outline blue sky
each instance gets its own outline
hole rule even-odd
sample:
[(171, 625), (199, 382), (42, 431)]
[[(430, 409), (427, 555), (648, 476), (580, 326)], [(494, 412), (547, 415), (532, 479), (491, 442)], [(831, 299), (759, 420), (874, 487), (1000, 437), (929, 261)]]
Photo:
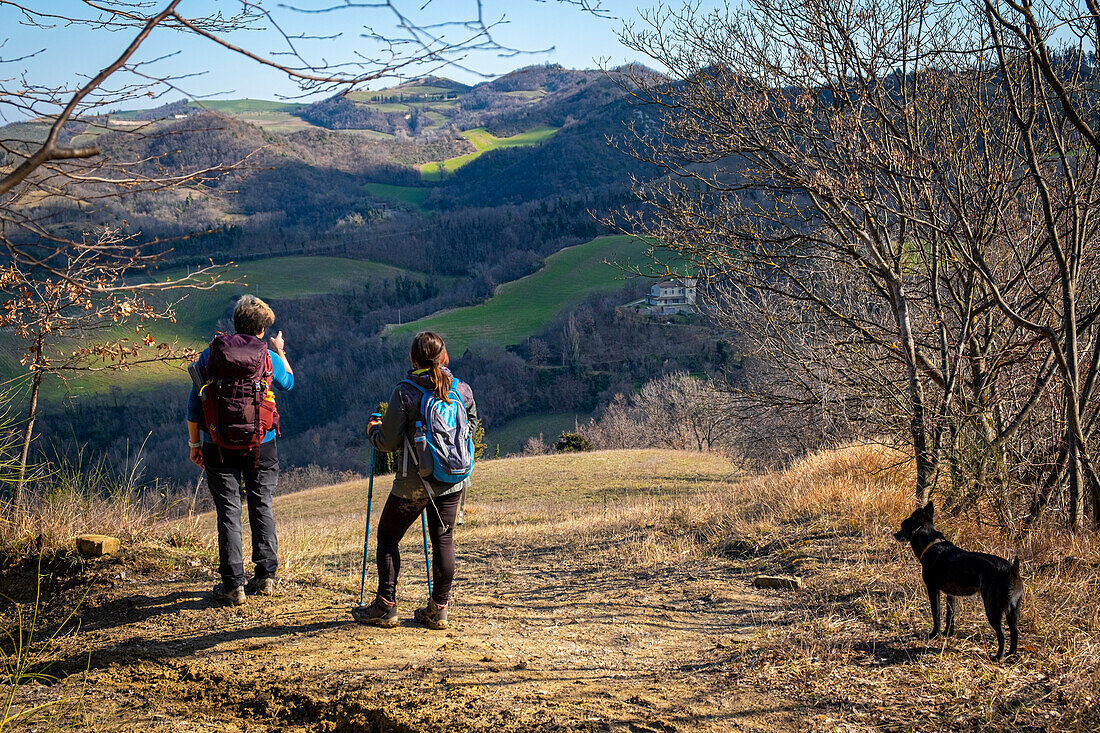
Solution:
[[(638, 18), (641, 5), (620, 0), (602, 0), (603, 16), (586, 12), (571, 3), (552, 0), (482, 0), (484, 18), (502, 22), (494, 28), (494, 38), (503, 45), (532, 52), (510, 57), (487, 51), (473, 53), (461, 61), (464, 66), (482, 74), (501, 74), (524, 65), (549, 62), (572, 68), (591, 68), (603, 62), (612, 66), (641, 59), (620, 44), (617, 34), (623, 22)], [(281, 98), (297, 95), (297, 87), (281, 73), (220, 48), (209, 41), (168, 28), (155, 30), (138, 55), (144, 61), (158, 60), (143, 68), (150, 76), (176, 76), (179, 89), (168, 91), (159, 99), (127, 103), (127, 107), (151, 106), (183, 96)], [(46, 29), (28, 27), (11, 9), (0, 5), (0, 62), (0, 83), (11, 88), (12, 80), (24, 71), (32, 84), (71, 85), (110, 62), (132, 40), (134, 30), (107, 31), (95, 28), (58, 24)], [(395, 34), (394, 18), (388, 10), (355, 7), (346, 0), (273, 0), (265, 3), (289, 35), (326, 36), (297, 41), (308, 59), (347, 62), (378, 52), (378, 46), (367, 37), (366, 26), (391, 36)], [(468, 19), (479, 5), (473, 0), (395, 0), (395, 5), (422, 23)], [(228, 40), (266, 56), (286, 48), (281, 37), (270, 31), (232, 32)], [(240, 0), (184, 0), (180, 7), (183, 14), (233, 13), (241, 7)], [(30, 3), (59, 14), (66, 11), (88, 14), (87, 6), (77, 0), (51, 0), (47, 3)], [(454, 65), (435, 72), (471, 84), (484, 78)], [(331, 9), (322, 13), (298, 13), (285, 7), (290, 1), (307, 10)], [(445, 31), (457, 39), (464, 31), (452, 26)], [(392, 81), (370, 83), (371, 88), (393, 85)], [(0, 109), (0, 114), (11, 120), (11, 111)], [(160, 7), (166, 0), (157, 0), (149, 5)], [(36, 54), (22, 61), (10, 61), (30, 54)]]

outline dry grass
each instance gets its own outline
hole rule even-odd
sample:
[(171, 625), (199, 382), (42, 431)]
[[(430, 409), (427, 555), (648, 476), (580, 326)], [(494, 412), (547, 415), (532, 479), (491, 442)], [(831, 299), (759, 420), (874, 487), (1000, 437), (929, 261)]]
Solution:
[(0, 503), (0, 568), (21, 558), (45, 557), (54, 558), (75, 557), (75, 537), (85, 533), (104, 534), (119, 538), (128, 552), (168, 547), (199, 550), (202, 546), (198, 539), (198, 515), (188, 514), (166, 521), (164, 517), (176, 513), (158, 496), (141, 496), (137, 491), (121, 490), (110, 492), (89, 491), (72, 482), (48, 489), (29, 492), (18, 507)]
[[(103, 498), (72, 491), (64, 491), (33, 497), (16, 510), (8, 506), (0, 517), (0, 558), (13, 559), (27, 554), (52, 556), (75, 550), (75, 536), (86, 533), (106, 534), (120, 538), (126, 546), (146, 544), (154, 540), (168, 539), (169, 532), (154, 538), (150, 533), (150, 528), (159, 525), (159, 512), (138, 501), (116, 497)], [(186, 528), (181, 524), (179, 530), (184, 533)]]
[[(755, 572), (778, 571), (802, 574), (808, 587), (798, 592), (773, 592), (776, 611), (763, 619), (753, 638), (719, 645), (710, 664), (735, 686), (773, 690), (776, 696), (796, 700), (805, 711), (809, 728), (829, 730), (1098, 730), (1096, 689), (1100, 686), (1100, 606), (1093, 600), (1100, 590), (1100, 547), (1095, 536), (1068, 537), (1056, 531), (1033, 534), (1017, 546), (964, 518), (937, 517), (937, 527), (964, 548), (1022, 557), (1026, 584), (1020, 658), (1001, 663), (988, 661), (995, 643), (977, 598), (964, 600), (956, 639), (925, 639), (930, 620), (918, 566), (909, 549), (893, 541), (892, 533), (911, 509), (912, 468), (904, 457), (870, 445), (810, 455), (783, 473), (741, 478), (729, 462), (717, 456), (656, 450), (621, 451), (506, 459), (479, 464), (459, 541), (459, 553), (502, 557), (497, 567), (523, 572), (519, 554), (568, 550), (612, 569), (665, 571), (681, 564), (715, 563), (728, 571), (731, 583), (745, 583)], [(358, 589), (368, 482), (359, 480), (275, 498), (283, 575), (354, 594)], [(146, 521), (138, 513), (95, 517), (95, 509), (67, 510), (59, 502), (56, 535), (108, 526), (136, 542), (148, 535)], [(405, 583), (423, 585), (423, 566), (418, 528), (407, 536)], [(213, 516), (202, 515), (197, 524), (208, 567), (214, 567)], [(389, 476), (375, 480), (372, 535), (388, 492)], [(41, 530), (27, 524), (23, 535)]]
[[(734, 467), (721, 456), (654, 450), (639, 450), (503, 459), (481, 463), (467, 501), (460, 543), (464, 546), (504, 548), (535, 545), (574, 546), (589, 542), (618, 542), (617, 550), (623, 558), (648, 555), (651, 562), (698, 547), (696, 537), (672, 537), (663, 526), (671, 503), (679, 504), (681, 499), (716, 490), (734, 480)], [(279, 536), (280, 572), (346, 591), (358, 590), (368, 481), (360, 480), (277, 497), (275, 507)], [(404, 541), (403, 561), (410, 567), (402, 576), (410, 583), (423, 583), (423, 560), (419, 527), (412, 528)], [(377, 522), (393, 477), (383, 476), (375, 479), (371, 526), (373, 550)], [(209, 546), (215, 540), (213, 515), (199, 517), (200, 534)]]
[(783, 616), (762, 627), (756, 640), (727, 659), (730, 675), (792, 693), (818, 708), (823, 727), (845, 729), (1098, 730), (1096, 689), (1100, 686), (1100, 621), (1095, 600), (1099, 587), (1100, 548), (1094, 535), (1071, 537), (1054, 531), (1030, 536), (1020, 547), (961, 518), (937, 517), (937, 527), (962, 548), (1022, 557), (1026, 590), (1021, 625), (1020, 658), (993, 664), (987, 656), (996, 646), (978, 598), (964, 600), (956, 639), (925, 639), (932, 623), (918, 565), (908, 546), (895, 543), (892, 533), (913, 508), (911, 464), (879, 446), (856, 446), (809, 456), (785, 472), (748, 479), (694, 514), (684, 528), (697, 534), (714, 553), (736, 559), (746, 570), (795, 572), (807, 580), (807, 589), (796, 594), (779, 594), (785, 605)]

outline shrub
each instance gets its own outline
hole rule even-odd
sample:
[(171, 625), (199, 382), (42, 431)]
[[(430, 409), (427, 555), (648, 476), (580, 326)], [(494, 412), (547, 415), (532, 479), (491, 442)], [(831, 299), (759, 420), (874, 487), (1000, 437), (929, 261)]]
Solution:
[(597, 418), (583, 428), (584, 436), (596, 447), (604, 449), (655, 447), (679, 450), (711, 451), (732, 454), (736, 448), (732, 430), (736, 427), (735, 416), (727, 410), (724, 395), (711, 382), (681, 372), (667, 375), (649, 381), (637, 393), (629, 396), (618, 393)]
[(578, 433), (562, 432), (554, 444), (555, 451), (559, 453), (586, 452), (593, 450), (593, 444), (584, 436)]
[(537, 437), (533, 436), (529, 438), (525, 443), (522, 451), (522, 455), (527, 456), (532, 456), (543, 455), (549, 452), (549, 446), (545, 443), (542, 432)]

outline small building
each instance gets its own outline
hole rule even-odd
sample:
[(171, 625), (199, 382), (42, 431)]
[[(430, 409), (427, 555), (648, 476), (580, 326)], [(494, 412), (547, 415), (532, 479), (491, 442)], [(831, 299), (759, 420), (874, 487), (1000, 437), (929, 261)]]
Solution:
[(649, 308), (651, 313), (666, 315), (681, 313), (691, 313), (695, 311), (696, 295), (696, 278), (682, 277), (674, 277), (665, 279), (653, 284), (645, 299), (646, 304)]

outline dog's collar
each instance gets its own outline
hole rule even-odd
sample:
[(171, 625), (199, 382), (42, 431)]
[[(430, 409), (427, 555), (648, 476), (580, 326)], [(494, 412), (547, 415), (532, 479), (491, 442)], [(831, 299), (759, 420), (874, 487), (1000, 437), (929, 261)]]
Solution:
[(938, 543), (946, 541), (941, 537), (935, 539), (927, 545), (924, 549), (920, 554), (918, 558), (918, 562), (922, 561), (924, 556), (931, 547)]

